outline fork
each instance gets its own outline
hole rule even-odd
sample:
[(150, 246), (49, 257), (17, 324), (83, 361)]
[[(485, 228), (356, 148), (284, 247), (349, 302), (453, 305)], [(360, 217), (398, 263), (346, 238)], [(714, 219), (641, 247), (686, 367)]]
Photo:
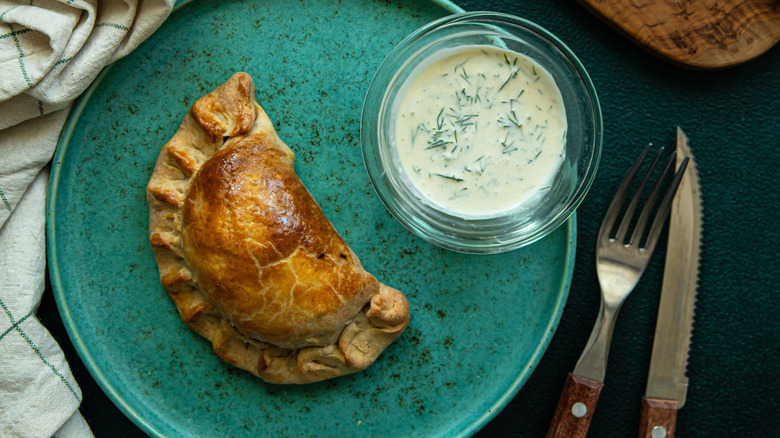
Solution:
[(638, 186), (635, 194), (626, 208), (619, 226), (613, 235), (615, 224), (631, 187), (651, 149), (649, 144), (633, 164), (610, 204), (601, 225), (597, 238), (596, 265), (601, 291), (601, 305), (595, 326), (576, 366), (568, 376), (546, 437), (584, 437), (587, 433), (599, 397), (603, 387), (608, 353), (617, 314), (625, 300), (634, 288), (645, 270), (655, 248), (670, 210), (672, 201), (688, 163), (688, 156), (683, 160), (668, 186), (646, 235), (645, 231), (656, 201), (676, 159), (676, 152), (672, 152), (646, 200), (630, 236), (626, 242), (627, 234), (646, 187), (663, 154), (663, 147), (659, 150)]

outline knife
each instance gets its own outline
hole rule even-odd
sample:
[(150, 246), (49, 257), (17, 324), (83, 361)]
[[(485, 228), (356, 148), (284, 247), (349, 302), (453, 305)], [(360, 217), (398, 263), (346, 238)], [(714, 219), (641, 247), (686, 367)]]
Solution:
[(698, 173), (694, 158), (688, 145), (688, 140), (682, 129), (677, 127), (677, 166), (685, 156), (690, 157), (686, 171), (672, 205), (667, 241), (667, 252), (654, 341), (645, 394), (642, 401), (639, 436), (643, 438), (673, 438), (675, 433), (677, 411), (685, 405), (688, 383), (686, 371), (691, 337), (697, 284), (702, 230), (702, 206)]

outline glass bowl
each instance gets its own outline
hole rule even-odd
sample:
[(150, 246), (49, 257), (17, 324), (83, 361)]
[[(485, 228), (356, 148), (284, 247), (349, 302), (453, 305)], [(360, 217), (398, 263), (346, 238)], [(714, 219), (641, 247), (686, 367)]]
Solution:
[[(570, 217), (588, 192), (597, 170), (602, 146), (603, 124), (596, 91), (582, 64), (567, 46), (550, 32), (527, 20), (505, 14), (490, 12), (471, 12), (448, 16), (425, 25), (408, 36), (392, 50), (379, 67), (368, 89), (362, 110), (360, 138), (365, 165), (370, 179), (378, 195), (389, 211), (407, 228), (426, 241), (450, 250), (469, 253), (494, 253), (512, 250), (539, 240), (553, 231)], [(442, 207), (421, 192), (402, 165), (394, 139), (394, 124), (400, 103), (410, 84), (431, 61), (464, 46), (489, 46), (517, 53), (531, 59), (549, 73), (558, 89), (565, 109), (566, 132), (561, 141), (563, 162), (550, 176), (549, 185), (518, 205), (500, 212), (483, 215), (465, 214)]]

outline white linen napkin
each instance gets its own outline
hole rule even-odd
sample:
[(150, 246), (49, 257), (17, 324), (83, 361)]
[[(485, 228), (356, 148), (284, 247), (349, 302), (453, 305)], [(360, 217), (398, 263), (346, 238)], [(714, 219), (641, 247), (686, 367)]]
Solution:
[(49, 163), (73, 101), (88, 87), (103, 67), (129, 53), (158, 28), (170, 12), (176, 0), (0, 0), (0, 437), (91, 437), (92, 433), (78, 410), (82, 396), (59, 346), (35, 316), (44, 289), (45, 251), (45, 200)]

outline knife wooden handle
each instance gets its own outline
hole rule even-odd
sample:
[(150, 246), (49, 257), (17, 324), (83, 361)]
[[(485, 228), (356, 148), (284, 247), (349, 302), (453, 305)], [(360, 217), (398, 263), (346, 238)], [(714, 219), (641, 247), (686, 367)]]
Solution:
[(640, 423), (639, 438), (673, 438), (675, 433), (676, 418), (678, 406), (678, 402), (674, 400), (659, 399), (643, 397), (640, 418)]
[(586, 436), (604, 383), (599, 381), (569, 373), (547, 434), (546, 438), (573, 438)]

